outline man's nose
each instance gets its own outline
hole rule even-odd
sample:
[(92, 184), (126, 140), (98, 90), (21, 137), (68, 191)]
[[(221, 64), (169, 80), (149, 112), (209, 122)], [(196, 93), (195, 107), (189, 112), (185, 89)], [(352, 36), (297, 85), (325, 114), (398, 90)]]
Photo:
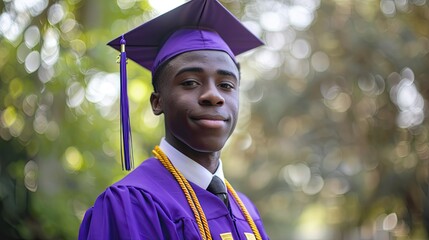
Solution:
[(199, 105), (216, 106), (221, 106), (223, 105), (225, 100), (215, 83), (210, 83), (202, 88), (202, 92), (199, 99)]

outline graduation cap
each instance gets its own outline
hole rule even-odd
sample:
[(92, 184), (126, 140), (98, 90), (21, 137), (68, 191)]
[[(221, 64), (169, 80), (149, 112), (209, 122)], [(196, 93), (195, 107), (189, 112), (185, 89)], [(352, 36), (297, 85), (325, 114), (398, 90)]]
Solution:
[(254, 35), (233, 15), (216, 0), (192, 0), (158, 17), (147, 22), (109, 42), (108, 45), (120, 51), (121, 101), (121, 130), (122, 134), (121, 143), (121, 155), (123, 168), (129, 171), (132, 167), (132, 149), (132, 145), (127, 92), (126, 67), (126, 58), (130, 59), (147, 69), (151, 71), (153, 76), (161, 65), (169, 60), (182, 53), (199, 50), (210, 50), (225, 51), (236, 63), (235, 56), (246, 51), (257, 47), (263, 45), (262, 41)]

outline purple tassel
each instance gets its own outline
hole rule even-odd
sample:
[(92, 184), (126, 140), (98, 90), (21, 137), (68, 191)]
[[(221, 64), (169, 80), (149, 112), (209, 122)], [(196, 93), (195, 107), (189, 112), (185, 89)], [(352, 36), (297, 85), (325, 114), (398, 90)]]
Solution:
[(129, 105), (127, 91), (127, 74), (126, 69), (127, 59), (125, 49), (126, 42), (123, 35), (120, 41), (121, 46), (120, 61), (120, 80), (121, 84), (120, 89), (120, 95), (121, 129), (121, 155), (122, 169), (129, 171), (133, 166), (132, 141), (130, 122), (129, 111)]

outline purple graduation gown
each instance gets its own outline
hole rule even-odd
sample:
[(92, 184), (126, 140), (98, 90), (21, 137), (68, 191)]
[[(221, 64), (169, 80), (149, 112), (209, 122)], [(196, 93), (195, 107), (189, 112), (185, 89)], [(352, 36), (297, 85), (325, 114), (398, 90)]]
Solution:
[[(87, 210), (79, 231), (79, 239), (167, 239), (171, 240), (178, 239), (202, 239), (193, 213), (179, 185), (171, 174), (157, 159), (151, 157), (120, 181), (107, 188), (97, 199), (93, 207)], [(220, 235), (226, 233), (230, 233), (234, 240), (247, 239), (245, 233), (253, 233), (233, 197), (229, 194), (232, 215), (230, 214), (223, 202), (211, 193), (190, 182), (197, 196), (206, 216), (213, 239), (222, 239)], [(262, 221), (256, 208), (244, 194), (238, 193), (255, 223), (263, 239), (269, 239), (263, 227)]]

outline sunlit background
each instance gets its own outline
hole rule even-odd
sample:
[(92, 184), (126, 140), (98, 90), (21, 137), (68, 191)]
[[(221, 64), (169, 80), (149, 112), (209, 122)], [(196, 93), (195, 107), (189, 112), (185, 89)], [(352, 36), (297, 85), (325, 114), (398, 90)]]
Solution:
[[(227, 144), (222, 156), (227, 177), (237, 189), (247, 194), (258, 206), (271, 239), (315, 240), (356, 239), (429, 239), (429, 125), (427, 121), (429, 90), (429, 3), (425, 0), (224, 0), (223, 4), (253, 32), (264, 40), (266, 45), (240, 56), (242, 70), (240, 119), (235, 133)], [(2, 0), (0, 12), (0, 239), (75, 239), (84, 213), (106, 187), (126, 174), (120, 168), (119, 115), (119, 67), (116, 62), (117, 52), (105, 45), (109, 40), (186, 1), (168, 0), (121, 0), (113, 1), (91, 0)], [(152, 90), (149, 73), (131, 61), (128, 65), (129, 92), (135, 164), (145, 160), (163, 135), (163, 120), (153, 115), (148, 100)]]

